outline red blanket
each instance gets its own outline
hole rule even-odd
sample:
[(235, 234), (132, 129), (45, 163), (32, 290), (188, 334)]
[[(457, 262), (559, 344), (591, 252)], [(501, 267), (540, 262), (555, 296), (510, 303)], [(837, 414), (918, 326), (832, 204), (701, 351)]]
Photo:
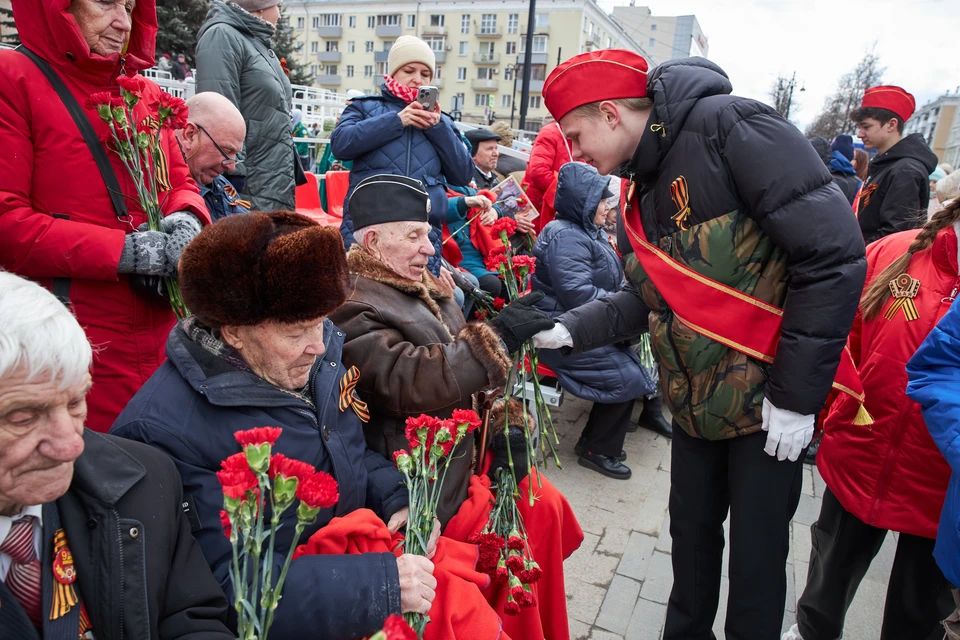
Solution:
[[(503, 610), (507, 595), (506, 587), (494, 584), (484, 590), (484, 595), (502, 620), (504, 631), (514, 638), (545, 638), (549, 640), (570, 640), (563, 570), (563, 560), (570, 556), (582, 543), (584, 536), (571, 507), (560, 491), (541, 475), (542, 486), (533, 480), (534, 494), (537, 499), (532, 508), (526, 499), (530, 484), (530, 477), (518, 485), (522, 498), (518, 505), (528, 536), (528, 543), (533, 557), (543, 570), (543, 577), (531, 586), (537, 603), (535, 607), (522, 609), (518, 615), (506, 615)], [(484, 528), (492, 508), (493, 496), (490, 490), (490, 478), (485, 475), (472, 477), (467, 499), (448, 524), (442, 537), (464, 542)]]
[[(437, 581), (436, 596), (429, 614), (431, 620), (425, 629), (424, 640), (510, 640), (510, 636), (505, 633), (498, 617), (485, 600), (481, 590), (487, 587), (490, 581), (489, 576), (475, 570), (479, 552), (474, 545), (441, 537), (432, 561), (435, 565), (434, 576)], [(348, 554), (392, 552), (399, 555), (395, 549), (402, 538), (401, 534), (391, 535), (383, 521), (370, 510), (360, 509), (344, 517), (336, 518), (311, 536), (306, 543), (297, 547), (293, 559), (310, 554)]]

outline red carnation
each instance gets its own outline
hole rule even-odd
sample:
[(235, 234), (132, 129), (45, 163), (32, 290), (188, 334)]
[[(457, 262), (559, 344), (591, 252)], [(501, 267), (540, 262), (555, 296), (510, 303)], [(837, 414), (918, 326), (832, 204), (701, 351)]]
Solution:
[(506, 544), (508, 549), (513, 550), (518, 550), (522, 551), (524, 549), (525, 545), (523, 538), (516, 536), (511, 535), (508, 539)]
[(501, 254), (489, 254), (485, 260), (486, 269), (492, 272), (498, 272), (501, 265), (506, 264), (507, 260), (505, 255)]
[(466, 424), (467, 426), (467, 433), (471, 433), (477, 429), (481, 424), (481, 421), (478, 415), (475, 411), (471, 410), (458, 409), (453, 411), (451, 420), (458, 426)]
[(135, 75), (133, 76), (122, 76), (118, 77), (117, 81), (122, 91), (124, 91), (137, 97), (137, 98), (141, 98), (144, 90), (146, 88), (146, 84), (142, 77)]
[(276, 477), (278, 474), (287, 478), (296, 478), (301, 481), (306, 479), (313, 475), (316, 471), (312, 465), (301, 461), (289, 458), (281, 454), (272, 454), (270, 462), (270, 466), (268, 474), (271, 479)]
[(493, 306), (496, 311), (501, 311), (506, 304), (505, 300), (499, 297), (495, 297), (493, 301)]
[(475, 311), (474, 314), (475, 318), (480, 321), (486, 321), (488, 315), (486, 310), (482, 310), (478, 311)]
[(278, 427), (261, 427), (242, 431), (234, 432), (235, 440), (243, 447), (250, 445), (258, 446), (267, 443), (274, 445), (283, 430)]
[(401, 615), (393, 614), (386, 619), (382, 630), (386, 637), (386, 640), (417, 640), (418, 636)]
[(157, 105), (158, 116), (162, 123), (163, 127), (176, 130), (182, 129), (186, 126), (188, 117), (188, 108), (185, 102), (181, 99), (161, 91)]
[(517, 197), (515, 200), (518, 208), (523, 209), (527, 206), (527, 202), (525, 198), (521, 196), (522, 197)]
[(504, 539), (495, 533), (491, 532), (481, 533), (478, 538), (478, 543), (481, 548), (492, 549), (499, 551), (504, 545)]
[(500, 217), (491, 227), (491, 231), (496, 234), (506, 233), (507, 237), (515, 233), (517, 226), (516, 220), (508, 217)]
[(411, 449), (423, 444), (429, 449), (433, 443), (433, 435), (440, 426), (441, 421), (435, 417), (424, 415), (407, 418), (405, 434)]
[(507, 601), (504, 606), (504, 612), (509, 615), (518, 615), (520, 611), (520, 608), (511, 595), (510, 597), (509, 595)]
[(512, 573), (517, 574), (524, 570), (524, 561), (522, 556), (518, 555), (512, 555), (507, 558), (506, 563), (507, 567)]
[(519, 573), (520, 581), (526, 584), (532, 584), (538, 581), (542, 576), (542, 569), (534, 562), (530, 568)]
[(245, 495), (246, 491), (251, 490), (258, 486), (258, 482), (256, 476), (249, 468), (243, 469), (224, 469), (216, 473), (218, 480), (222, 486), (225, 494), (230, 490), (231, 496), (235, 499), (241, 498)]
[(508, 582), (509, 578), (509, 572), (506, 567), (498, 566), (493, 577), (497, 584), (504, 584)]
[(237, 453), (230, 456), (221, 462), (221, 469), (228, 470), (249, 470), (249, 465), (244, 454), (242, 453)]
[(536, 262), (536, 258), (530, 256), (521, 255), (513, 257), (512, 261), (514, 269), (519, 273), (521, 269), (527, 269), (527, 274), (531, 274), (535, 273)]
[(502, 242), (497, 244), (488, 252), (488, 256), (502, 255), (506, 254), (507, 248)]
[(229, 539), (232, 533), (232, 527), (229, 516), (225, 510), (220, 510), (220, 519), (222, 527), (223, 527), (225, 536)]
[(318, 471), (308, 478), (300, 482), (297, 488), (296, 495), (309, 509), (329, 508), (335, 505), (339, 498), (337, 483), (332, 476), (324, 472)]
[(535, 606), (536, 602), (534, 597), (531, 591), (524, 589), (523, 593), (521, 597), (517, 598), (522, 608), (527, 608)]
[(524, 588), (522, 584), (518, 584), (510, 589), (510, 594), (519, 602), (523, 601)]

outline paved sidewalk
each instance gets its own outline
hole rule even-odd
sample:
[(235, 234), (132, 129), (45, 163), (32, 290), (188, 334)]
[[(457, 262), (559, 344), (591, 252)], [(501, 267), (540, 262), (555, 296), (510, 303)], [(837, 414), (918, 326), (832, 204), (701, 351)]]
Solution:
[[(560, 452), (563, 470), (547, 468), (548, 477), (570, 500), (586, 536), (581, 548), (565, 562), (567, 598), (572, 637), (579, 640), (660, 640), (672, 582), (671, 547), (667, 509), (670, 475), (670, 440), (645, 430), (628, 435), (625, 447), (633, 474), (629, 481), (616, 481), (579, 466), (572, 451), (592, 404), (566, 394), (563, 406), (553, 415), (561, 438)], [(806, 466), (802, 497), (793, 523), (790, 562), (787, 567), (788, 588), (784, 630), (795, 622), (795, 602), (805, 583), (810, 551), (809, 525), (816, 519), (824, 485), (814, 467)], [(844, 640), (873, 640), (878, 639), (886, 588), (896, 542), (891, 534), (861, 585), (847, 619)], [(725, 557), (720, 608), (714, 629), (718, 638), (723, 638), (723, 621), (726, 604), (727, 573)]]

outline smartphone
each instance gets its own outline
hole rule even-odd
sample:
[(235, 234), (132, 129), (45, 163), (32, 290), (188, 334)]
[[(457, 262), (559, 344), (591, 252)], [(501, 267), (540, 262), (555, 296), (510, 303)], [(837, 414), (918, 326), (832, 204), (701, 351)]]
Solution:
[(427, 111), (433, 112), (437, 103), (439, 92), (438, 88), (434, 86), (421, 86), (418, 91), (417, 100)]

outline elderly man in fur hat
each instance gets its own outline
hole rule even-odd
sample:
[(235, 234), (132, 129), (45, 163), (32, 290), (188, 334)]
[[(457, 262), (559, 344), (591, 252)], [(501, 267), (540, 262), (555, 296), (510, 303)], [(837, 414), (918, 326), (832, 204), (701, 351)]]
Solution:
[[(331, 320), (347, 334), (342, 354), (345, 365), (359, 367), (358, 394), (370, 407), (371, 419), (365, 427), (368, 447), (388, 457), (405, 446), (405, 418), (425, 414), (447, 419), (455, 409), (473, 408), (473, 395), (482, 390), (504, 387), (511, 354), (541, 327), (552, 327), (552, 321), (531, 306), (542, 294), (532, 294), (507, 305), (490, 324), (465, 323), (461, 311), (445, 287), (425, 267), (435, 250), (429, 238), (429, 194), (419, 181), (402, 176), (376, 175), (361, 181), (351, 195), (349, 204), (357, 242), (346, 256), (350, 272), (345, 303), (331, 314)], [(533, 488), (539, 499), (534, 507), (520, 506), (527, 511), (526, 524), (535, 558), (544, 568), (545, 579), (538, 586), (541, 613), (532, 617), (502, 616), (505, 630), (512, 638), (568, 638), (562, 562), (582, 542), (582, 532), (565, 498), (544, 477), (542, 486), (519, 477), (521, 492)], [(475, 443), (465, 440), (453, 457), (441, 493), (438, 516), (445, 529), (461, 531), (470, 528), (461, 521), (469, 515), (461, 512), (469, 492), (473, 496), (477, 482), (471, 482)], [(506, 463), (506, 441), (501, 437), (493, 442), (490, 472)], [(515, 458), (524, 459), (523, 443), (513, 449)], [(489, 602), (495, 602), (495, 587), (486, 594)], [(486, 521), (476, 523), (478, 532)]]
[[(303, 542), (333, 519), (365, 508), (373, 511), (395, 533), (406, 521), (408, 497), (400, 474), (388, 460), (366, 447), (361, 420), (364, 410), (353, 395), (341, 404), (341, 383), (348, 372), (340, 361), (345, 336), (327, 317), (345, 298), (346, 266), (342, 241), (336, 229), (324, 229), (304, 216), (282, 211), (227, 217), (203, 231), (186, 249), (179, 266), (183, 298), (193, 314), (172, 330), (166, 348), (167, 359), (116, 420), (112, 433), (155, 446), (173, 458), (182, 476), (184, 499), (193, 515), (193, 533), (222, 588), (231, 596), (230, 576), (231, 546), (220, 525), (223, 495), (215, 475), (222, 460), (239, 451), (233, 432), (268, 425), (284, 429), (273, 449), (335, 476), (340, 488), (337, 506), (321, 511), (317, 522), (304, 530)], [(428, 612), (435, 595), (433, 565), (426, 557), (382, 553), (350, 555), (307, 555), (292, 562), (271, 633), (274, 638), (302, 638), (306, 632), (317, 638), (356, 638), (376, 633), (389, 613)], [(296, 517), (292, 509), (282, 517), (273, 563), (281, 566), (291, 545)]]

